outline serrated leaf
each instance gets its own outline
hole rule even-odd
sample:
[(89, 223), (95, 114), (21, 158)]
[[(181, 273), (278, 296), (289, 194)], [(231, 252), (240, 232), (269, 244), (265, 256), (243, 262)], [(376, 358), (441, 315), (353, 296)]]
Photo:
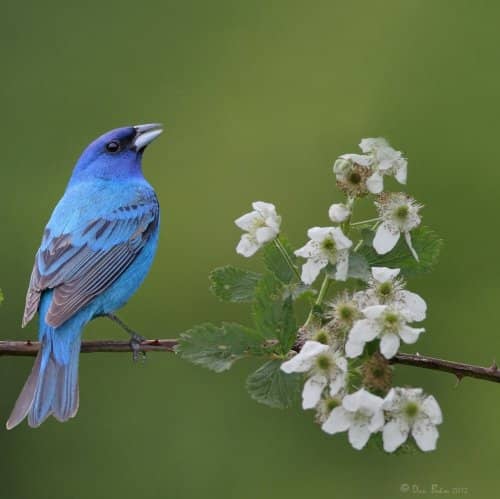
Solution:
[(291, 296), (284, 298), (284, 286), (272, 273), (266, 273), (257, 285), (255, 293), (255, 299), (253, 307), (253, 315), (256, 328), (265, 338), (278, 339), (282, 352), (288, 352), (294, 342), (297, 332), (293, 308), (293, 300)]
[[(290, 266), (286, 261), (281, 252), (275, 244), (268, 244), (264, 247), (263, 254), (264, 260), (266, 267), (277, 279), (286, 284), (290, 283), (294, 278), (294, 273)], [(281, 237), (280, 241), (292, 263), (296, 263), (296, 258), (290, 245), (285, 239)]]
[(359, 254), (365, 257), (370, 267), (375, 266), (383, 266), (393, 268), (400, 268), (403, 276), (409, 277), (428, 272), (436, 265), (443, 245), (443, 240), (431, 229), (427, 227), (419, 227), (411, 232), (412, 244), (419, 257), (419, 261), (416, 261), (412, 255), (403, 237), (401, 237), (395, 248), (385, 255), (380, 255), (373, 249), (372, 244), (374, 232), (366, 228), (362, 232), (364, 243), (359, 250)]
[(284, 354), (291, 349), (295, 342), (297, 334), (297, 327), (293, 307), (293, 301), (292, 297), (287, 297), (283, 303), (282, 310), (282, 315), (281, 317), (282, 323), (279, 328), (277, 338), (282, 348), (281, 349)]
[(225, 266), (214, 269), (209, 275), (210, 285), (210, 289), (220, 300), (228, 302), (249, 302), (253, 301), (255, 288), (261, 276), (261, 274), (232, 266)]
[(220, 327), (206, 323), (194, 327), (181, 335), (175, 350), (180, 357), (193, 363), (207, 368), (216, 372), (221, 372), (230, 368), (235, 361), (247, 356), (252, 353), (257, 354), (262, 353), (264, 349), (264, 338), (255, 331), (251, 329), (235, 323), (225, 323)]
[(290, 374), (284, 373), (280, 368), (282, 361), (278, 360), (272, 360), (264, 364), (247, 378), (246, 387), (251, 397), (258, 402), (276, 408), (287, 408), (297, 404), (300, 396), (302, 385), (302, 376), (296, 373)]

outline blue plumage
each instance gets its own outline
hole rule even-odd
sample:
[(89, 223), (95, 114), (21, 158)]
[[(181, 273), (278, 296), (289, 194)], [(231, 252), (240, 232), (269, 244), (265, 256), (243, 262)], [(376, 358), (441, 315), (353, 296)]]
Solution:
[(127, 302), (141, 284), (149, 270), (156, 250), (159, 228), (159, 205), (154, 191), (142, 174), (141, 160), (144, 148), (162, 132), (160, 126), (155, 124), (116, 129), (102, 136), (88, 146), (78, 161), (64, 195), (55, 208), (45, 230), (41, 245), (37, 253), (26, 299), (23, 326), (39, 311), (39, 336), (42, 346), (29, 377), (6, 424), (8, 429), (17, 425), (28, 415), (28, 425), (37, 427), (51, 414), (62, 422), (76, 415), (79, 401), (78, 384), (78, 363), (82, 330), (87, 322), (96, 317), (113, 313)]

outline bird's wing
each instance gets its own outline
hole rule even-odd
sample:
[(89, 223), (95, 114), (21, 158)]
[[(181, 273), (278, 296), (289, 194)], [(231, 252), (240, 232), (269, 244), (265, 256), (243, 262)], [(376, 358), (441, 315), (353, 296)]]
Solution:
[(49, 289), (54, 289), (52, 301), (45, 319), (46, 323), (57, 328), (118, 279), (134, 260), (156, 229), (159, 221), (159, 207), (155, 195), (138, 203), (121, 206), (110, 213), (91, 220), (71, 231), (56, 235), (51, 232), (50, 225), (46, 228), (41, 246), (36, 256), (27, 294), (22, 326), (27, 324), (37, 312), (42, 291)]

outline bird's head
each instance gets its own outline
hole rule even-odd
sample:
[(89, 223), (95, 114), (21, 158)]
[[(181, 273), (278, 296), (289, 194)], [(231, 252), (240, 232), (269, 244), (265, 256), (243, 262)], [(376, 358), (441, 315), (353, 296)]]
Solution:
[(71, 182), (96, 178), (113, 180), (114, 179), (125, 179), (137, 176), (142, 176), (141, 162), (143, 153), (148, 144), (161, 134), (163, 130), (161, 124), (145, 124), (115, 129), (104, 134), (91, 143), (81, 155), (74, 169)]

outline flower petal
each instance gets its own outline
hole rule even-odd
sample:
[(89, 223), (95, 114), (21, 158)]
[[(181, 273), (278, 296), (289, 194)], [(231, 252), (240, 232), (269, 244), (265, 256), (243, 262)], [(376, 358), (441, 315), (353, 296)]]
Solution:
[(346, 431), (349, 427), (352, 419), (352, 415), (341, 406), (335, 408), (330, 414), (326, 421), (322, 424), (322, 430), (330, 434), (334, 434), (340, 432)]
[(273, 229), (269, 227), (261, 227), (256, 231), (255, 235), (256, 239), (259, 244), (263, 244), (268, 242), (272, 240), (277, 236), (277, 232)]
[(298, 354), (297, 354), (289, 360), (282, 363), (280, 369), (286, 373), (292, 373), (296, 372), (300, 373), (310, 371), (316, 356), (329, 350), (329, 346), (315, 341), (306, 341)]
[(373, 240), (373, 246), (378, 254), (385, 254), (389, 252), (394, 248), (398, 241), (400, 237), (400, 232), (395, 229), (392, 229), (390, 225), (386, 222), (383, 222), (377, 229), (375, 236)]
[(331, 235), (331, 227), (311, 227), (307, 232), (308, 237), (313, 241), (320, 242), (321, 242), (327, 237)]
[(252, 203), (252, 208), (261, 214), (264, 218), (270, 216), (277, 216), (275, 204), (260, 201), (256, 201)]
[(390, 411), (395, 410), (398, 406), (399, 399), (398, 392), (393, 388), (391, 388), (389, 392), (384, 399), (383, 404), (382, 406), (384, 410)]
[(419, 418), (413, 425), (412, 430), (412, 434), (419, 448), (423, 451), (430, 451), (435, 450), (437, 441), (439, 434), (437, 429), (433, 423), (427, 418)]
[(376, 319), (382, 315), (388, 307), (385, 305), (372, 305), (374, 306), (369, 306), (363, 309), (362, 311), (365, 316), (369, 319)]
[(399, 291), (399, 296), (405, 307), (410, 313), (412, 320), (418, 322), (424, 320), (426, 316), (427, 306), (425, 301), (418, 295), (412, 292), (405, 290)]
[(409, 427), (406, 421), (401, 418), (396, 418), (390, 421), (384, 426), (382, 435), (383, 439), (383, 444), (385, 452), (393, 452), (405, 442), (408, 436), (409, 431)]
[(341, 158), (341, 159), (350, 161), (352, 163), (357, 164), (361, 166), (368, 167), (371, 165), (373, 160), (370, 156), (357, 154), (345, 154), (339, 157)]
[(294, 255), (304, 258), (309, 258), (317, 254), (318, 253), (316, 244), (312, 241), (308, 241), (304, 246), (294, 251)]
[(382, 192), (383, 190), (383, 176), (377, 171), (371, 175), (366, 181), (366, 185), (369, 191), (370, 192), (374, 194), (378, 194)]
[(405, 325), (399, 330), (399, 335), (404, 342), (408, 344), (414, 344), (418, 339), (420, 334), (426, 330), (423, 328), (415, 328)]
[[(369, 424), (369, 428), (372, 433), (380, 431), (383, 427), (385, 422), (385, 419), (383, 411), (379, 408), (375, 411)], [(380, 407), (381, 407), (382, 402), (382, 398), (381, 400)]]
[(256, 210), (251, 212), (243, 215), (234, 221), (237, 226), (243, 230), (250, 231), (254, 226), (256, 222), (262, 218)]
[(354, 358), (360, 356), (363, 352), (365, 344), (365, 342), (348, 339), (345, 346), (345, 352), (347, 357), (350, 358)]
[(280, 230), (281, 221), (281, 217), (276, 215), (277, 216), (269, 216), (265, 218), (265, 224), (272, 229), (278, 234)]
[(404, 233), (405, 240), (412, 254), (416, 261), (419, 261), (419, 259), (418, 255), (413, 247), (411, 239), (410, 231), (409, 233), (408, 231)]
[(364, 342), (371, 341), (377, 337), (380, 332), (373, 320), (365, 319), (361, 319), (355, 322), (349, 334), (349, 340), (356, 342)]
[(337, 367), (342, 371), (346, 372), (348, 368), (348, 364), (347, 360), (343, 357), (338, 356), (340, 357), (335, 358), (335, 362)]
[(431, 394), (425, 398), (422, 404), (422, 409), (428, 416), (433, 424), (441, 424), (443, 419), (442, 414), (440, 407), (435, 398)]
[(335, 242), (336, 248), (338, 250), (342, 250), (351, 248), (352, 244), (353, 244), (351, 240), (345, 236), (343, 232), (340, 228), (336, 227), (332, 227), (334, 228), (330, 228), (330, 233), (332, 236)]
[(330, 380), (329, 391), (330, 389), (330, 396), (334, 397), (336, 395), (345, 387), (346, 378), (346, 374), (344, 372), (338, 371), (336, 375), (333, 379)]
[(322, 259), (312, 258), (307, 260), (307, 261), (302, 267), (301, 277), (302, 281), (306, 284), (312, 284), (318, 276), (320, 272), (328, 263), (328, 259)]
[(370, 153), (376, 151), (377, 149), (390, 147), (386, 139), (381, 137), (376, 138), (364, 138), (360, 141), (359, 146), (361, 150), (365, 153)]
[(407, 163), (406, 159), (402, 158), (398, 161), (398, 163), (396, 167), (395, 177), (397, 181), (401, 184), (406, 184), (407, 182)]
[(349, 252), (346, 250), (340, 250), (337, 254), (336, 271), (335, 275), (335, 279), (339, 281), (345, 281), (347, 278), (349, 266)]
[(400, 341), (399, 337), (395, 334), (391, 333), (387, 333), (382, 336), (380, 343), (380, 350), (383, 356), (387, 359), (394, 357), (398, 350), (400, 345)]
[(400, 274), (400, 270), (399, 268), (393, 269), (385, 267), (372, 267), (371, 269), (372, 275), (375, 280), (380, 283), (391, 281)]
[(303, 388), (302, 397), (302, 406), (304, 410), (311, 409), (315, 407), (318, 403), (321, 397), (323, 391), (328, 382), (326, 376), (319, 374), (314, 376), (313, 376), (306, 381)]
[(364, 389), (362, 389), (355, 393), (358, 393), (359, 407), (369, 411), (370, 412), (375, 413), (378, 411), (380, 411), (384, 400), (380, 397), (375, 395)]
[(251, 237), (247, 234), (244, 234), (241, 238), (236, 248), (236, 252), (241, 255), (247, 257), (251, 257), (260, 249), (261, 245), (257, 243), (255, 239)]
[(350, 427), (348, 431), (348, 439), (350, 443), (354, 449), (359, 450), (363, 448), (369, 440), (371, 433), (367, 423), (360, 424), (359, 422), (354, 422)]
[(352, 412), (356, 412), (361, 408), (368, 409), (368, 411), (373, 412), (380, 409), (384, 400), (377, 396), (372, 394), (363, 388), (362, 388), (357, 391), (351, 394), (345, 396), (342, 402), (342, 406), (347, 410)]

